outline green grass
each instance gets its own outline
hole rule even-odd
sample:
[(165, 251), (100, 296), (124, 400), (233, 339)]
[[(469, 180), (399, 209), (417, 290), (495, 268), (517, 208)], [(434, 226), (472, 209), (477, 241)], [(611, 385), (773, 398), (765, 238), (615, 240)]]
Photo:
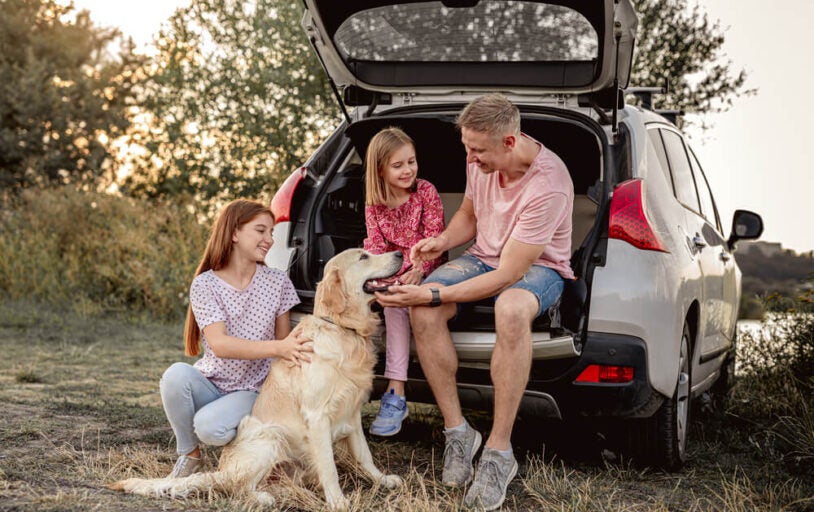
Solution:
[[(0, 510), (39, 511), (114, 510), (118, 511), (169, 510), (250, 511), (258, 507), (229, 497), (203, 496), (185, 500), (151, 499), (119, 494), (105, 489), (105, 484), (126, 476), (164, 476), (174, 460), (174, 440), (161, 408), (157, 385), (162, 372), (173, 362), (183, 360), (182, 325), (151, 322), (139, 315), (95, 316), (33, 303), (9, 302), (0, 304), (0, 393), (3, 398), (3, 419), (0, 423)], [(521, 461), (519, 476), (510, 486), (505, 510), (598, 511), (694, 511), (813, 510), (814, 476), (810, 468), (813, 425), (810, 414), (773, 415), (765, 406), (770, 389), (744, 377), (732, 392), (733, 407), (715, 413), (699, 412), (692, 428), (691, 460), (684, 470), (674, 475), (638, 467), (608, 449), (592, 423), (572, 425), (530, 420), (518, 421), (513, 442)], [(370, 445), (378, 465), (405, 478), (406, 486), (391, 492), (356, 477), (351, 463), (340, 460), (340, 475), (353, 510), (451, 511), (460, 509), (464, 492), (444, 488), (439, 482), (442, 449), (441, 420), (434, 407), (411, 404), (411, 413), (401, 434), (390, 440), (370, 439)], [(282, 481), (271, 488), (284, 510), (318, 510), (324, 506), (319, 489), (295, 487)], [(490, 422), (488, 414), (470, 414), (475, 424), (485, 432)], [(376, 402), (365, 407), (363, 422), (368, 426), (376, 410)], [(219, 450), (207, 449), (208, 464), (215, 463)], [(811, 403), (809, 398), (788, 405)]]

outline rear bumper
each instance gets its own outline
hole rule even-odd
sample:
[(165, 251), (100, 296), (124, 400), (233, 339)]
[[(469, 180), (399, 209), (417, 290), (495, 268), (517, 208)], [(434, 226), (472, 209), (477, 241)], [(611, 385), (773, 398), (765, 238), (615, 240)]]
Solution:
[[(562, 359), (534, 361), (526, 391), (520, 405), (519, 415), (564, 419), (571, 417), (646, 417), (652, 415), (665, 398), (649, 386), (646, 347), (642, 340), (631, 336), (589, 332), (580, 356)], [(463, 407), (489, 411), (493, 409), (494, 397), (488, 363), (470, 364), (462, 362), (457, 375), (460, 402)], [(633, 380), (624, 384), (575, 382), (578, 375), (590, 364), (629, 366), (634, 368)], [(429, 403), (434, 403), (432, 392), (417, 360), (410, 362), (406, 392), (409, 401)], [(380, 396), (385, 390), (388, 381), (384, 377), (384, 354), (380, 354), (380, 360), (376, 368), (373, 398)]]

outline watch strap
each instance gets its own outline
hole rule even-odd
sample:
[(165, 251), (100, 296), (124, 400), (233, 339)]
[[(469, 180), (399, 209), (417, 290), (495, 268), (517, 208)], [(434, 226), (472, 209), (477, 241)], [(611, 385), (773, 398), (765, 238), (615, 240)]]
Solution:
[(432, 295), (431, 300), (429, 306), (432, 307), (437, 307), (441, 305), (442, 304), (440, 296), (440, 293), (438, 288), (431, 287), (429, 289)]

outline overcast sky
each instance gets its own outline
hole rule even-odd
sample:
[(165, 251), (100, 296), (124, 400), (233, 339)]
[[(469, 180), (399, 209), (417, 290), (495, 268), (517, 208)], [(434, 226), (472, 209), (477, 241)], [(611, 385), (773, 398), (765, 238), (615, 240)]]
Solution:
[[(765, 225), (763, 240), (783, 243), (784, 247), (805, 251), (814, 249), (814, 229), (808, 225), (814, 205), (814, 165), (804, 155), (805, 147), (814, 146), (814, 124), (811, 103), (806, 92), (814, 77), (814, 57), (807, 34), (814, 16), (814, 0), (789, 0), (768, 3), (763, 0), (704, 0), (700, 3), (712, 20), (719, 20), (726, 31), (725, 52), (736, 70), (745, 68), (749, 76), (747, 86), (759, 89), (756, 96), (736, 99), (730, 111), (707, 118), (714, 126), (705, 133), (689, 131), (690, 141), (706, 172), (727, 232), (734, 209), (749, 209), (762, 214)], [(138, 1), (74, 0), (77, 8), (87, 8), (96, 24), (119, 27), (139, 44), (147, 44), (163, 20), (167, 19), (178, 5), (187, 5), (189, 0), (144, 0)]]

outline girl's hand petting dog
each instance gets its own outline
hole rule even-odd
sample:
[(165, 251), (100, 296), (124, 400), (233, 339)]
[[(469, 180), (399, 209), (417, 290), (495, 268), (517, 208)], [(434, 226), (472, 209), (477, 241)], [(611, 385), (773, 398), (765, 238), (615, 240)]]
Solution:
[(303, 362), (311, 362), (310, 355), (313, 351), (313, 342), (308, 338), (304, 338), (300, 330), (295, 329), (285, 338), (278, 341), (278, 353), (277, 357), (286, 361), (289, 367), (301, 366)]

